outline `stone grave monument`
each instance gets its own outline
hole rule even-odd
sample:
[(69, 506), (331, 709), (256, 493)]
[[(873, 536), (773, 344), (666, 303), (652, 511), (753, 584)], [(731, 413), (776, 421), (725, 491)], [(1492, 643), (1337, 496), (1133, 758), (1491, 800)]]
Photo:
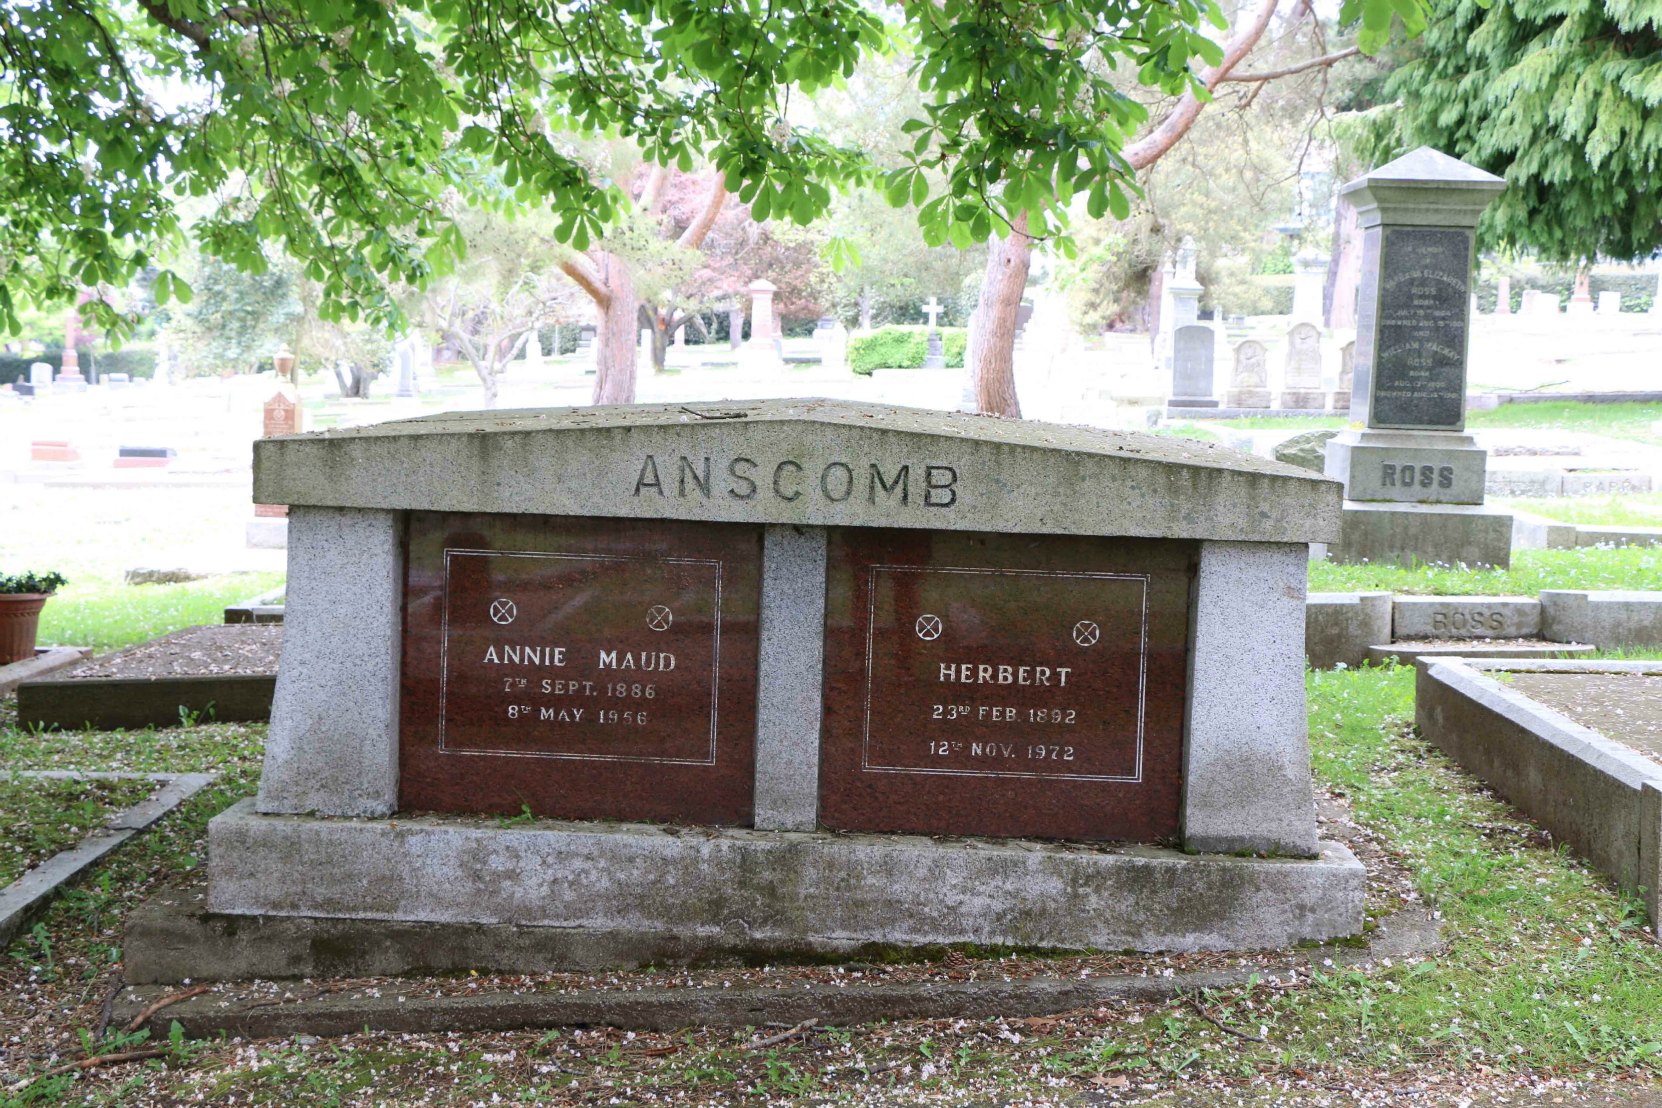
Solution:
[(1301, 322), (1293, 325), (1288, 332), (1283, 387), (1279, 397), (1279, 408), (1297, 410), (1323, 410), (1326, 406), (1326, 395), (1322, 387), (1322, 337), (1320, 329), (1312, 323)]
[(1176, 328), (1173, 341), (1173, 393), (1168, 406), (1172, 408), (1215, 408), (1219, 404), (1213, 393), (1214, 381), (1215, 338), (1212, 329), (1196, 322)]
[(773, 308), (773, 297), (778, 287), (765, 279), (759, 278), (749, 284), (747, 290), (751, 298), (750, 335), (739, 350), (740, 369), (757, 374), (768, 374), (783, 367), (783, 363), (779, 350), (779, 338)]
[(923, 310), (928, 317), (927, 346), (923, 368), (940, 369), (946, 366), (943, 337), (938, 325), (938, 315), (942, 307), (933, 295), (927, 303), (923, 305)]
[[(302, 430), (302, 410), (292, 385), (288, 383), (288, 373), (292, 371), (293, 355), (286, 355), (288, 367), (282, 370), (283, 354), (276, 359), (280, 367), (279, 380), (287, 385), (268, 399), (262, 407), (262, 438), (296, 434)], [(288, 506), (283, 503), (258, 503), (254, 504), (254, 518), (246, 525), (245, 542), (249, 548), (282, 548), (286, 545), (288, 524)]]
[(1359, 933), (1363, 920), (1364, 870), (1344, 846), (1317, 839), (1306, 733), (1303, 642), (1308, 544), (1337, 537), (1340, 489), (1321, 475), (1213, 446), (1150, 436), (837, 401), (803, 400), (455, 413), (258, 442), (255, 497), (291, 505), (284, 650), (259, 792), (212, 821), (207, 904), (128, 938), (129, 966), (154, 965), (157, 944), (217, 943), (216, 965), (254, 974), (656, 964), (724, 956), (772, 959), (951, 943), (1118, 950), (1262, 948)]
[(1349, 412), (1353, 390), (1356, 341), (1353, 339), (1340, 346), (1340, 368), (1335, 390), (1331, 398), (1333, 410), (1337, 412)]
[(81, 392), (86, 390), (88, 383), (80, 370), (77, 350), (72, 346), (67, 346), (62, 352), (60, 369), (54, 381), (54, 391)]
[(1474, 258), (1474, 229), (1483, 208), (1506, 187), (1499, 178), (1424, 146), (1344, 187), (1364, 227), (1364, 252), (1351, 413), (1363, 428), (1344, 431), (1328, 444), (1326, 473), (1345, 482), (1344, 538), (1329, 554), (1344, 561), (1410, 561), (1508, 566), (1513, 517), (1485, 507), (1486, 454), (1464, 430), (1469, 329), (1469, 290)]
[(1291, 315), (1294, 322), (1308, 322), (1320, 325), (1324, 322), (1323, 303), (1324, 288), (1330, 260), (1314, 248), (1305, 248), (1294, 257), (1294, 295)]
[(1508, 316), (1512, 314), (1511, 301), (1511, 280), (1509, 275), (1501, 275), (1497, 281), (1497, 299), (1494, 314)]
[(1265, 346), (1259, 341), (1247, 339), (1238, 344), (1234, 352), (1234, 365), (1230, 388), (1227, 395), (1227, 405), (1231, 408), (1270, 408), (1271, 395), (1267, 385), (1267, 352)]

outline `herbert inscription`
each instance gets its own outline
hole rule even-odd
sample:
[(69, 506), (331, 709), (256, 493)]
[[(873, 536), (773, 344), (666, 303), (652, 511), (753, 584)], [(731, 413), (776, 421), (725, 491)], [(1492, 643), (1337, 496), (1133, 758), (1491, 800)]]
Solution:
[(859, 530), (834, 532), (830, 540), (822, 822), (840, 828), (1154, 841), (1175, 832), (1190, 545), (1166, 542)]
[(755, 527), (576, 518), (419, 513), (412, 517), (406, 611), (401, 807), (431, 810), (520, 813), (526, 805), (539, 817), (669, 819), (735, 824), (748, 819), (753, 745), (760, 532)]
[(1472, 232), (1459, 229), (1386, 227), (1383, 236), (1370, 421), (1375, 427), (1459, 429), (1463, 424)]

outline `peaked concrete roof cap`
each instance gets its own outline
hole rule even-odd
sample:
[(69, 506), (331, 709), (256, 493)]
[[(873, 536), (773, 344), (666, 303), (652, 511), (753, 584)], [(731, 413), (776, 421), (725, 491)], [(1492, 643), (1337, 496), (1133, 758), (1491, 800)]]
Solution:
[(1431, 187), (1463, 187), (1484, 188), (1500, 191), (1506, 187), (1504, 179), (1428, 146), (1422, 146), (1365, 175), (1361, 180), (1373, 182), (1389, 182), (1402, 185), (1421, 185)]
[(255, 445), (255, 500), (260, 503), (393, 509), (688, 519), (718, 521), (1322, 543), (1336, 539), (1341, 503), (1339, 483), (1304, 469), (1194, 440), (821, 398), (460, 412), (260, 440)]
[(1507, 187), (1504, 179), (1424, 145), (1343, 186), (1339, 194), (1348, 197), (1366, 227), (1382, 222), (1473, 227), (1485, 206)]

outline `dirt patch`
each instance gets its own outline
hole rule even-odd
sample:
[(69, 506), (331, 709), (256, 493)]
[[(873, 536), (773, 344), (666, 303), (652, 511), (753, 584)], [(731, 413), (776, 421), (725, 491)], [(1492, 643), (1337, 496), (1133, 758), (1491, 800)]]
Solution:
[(276, 623), (190, 627), (89, 661), (60, 676), (62, 680), (94, 678), (147, 678), (228, 675), (267, 675), (276, 673), (282, 642), (282, 626)]
[(1587, 727), (1662, 761), (1662, 675), (1633, 673), (1518, 673), (1513, 674), (1511, 684), (1515, 690)]

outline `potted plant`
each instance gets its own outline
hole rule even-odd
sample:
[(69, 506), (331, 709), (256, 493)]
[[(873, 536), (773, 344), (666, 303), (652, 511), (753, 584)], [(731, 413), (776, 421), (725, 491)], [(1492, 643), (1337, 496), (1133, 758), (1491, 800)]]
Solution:
[(26, 573), (15, 575), (0, 574), (0, 666), (34, 657), (39, 615), (46, 601), (67, 580), (59, 573), (49, 572), (44, 574)]

